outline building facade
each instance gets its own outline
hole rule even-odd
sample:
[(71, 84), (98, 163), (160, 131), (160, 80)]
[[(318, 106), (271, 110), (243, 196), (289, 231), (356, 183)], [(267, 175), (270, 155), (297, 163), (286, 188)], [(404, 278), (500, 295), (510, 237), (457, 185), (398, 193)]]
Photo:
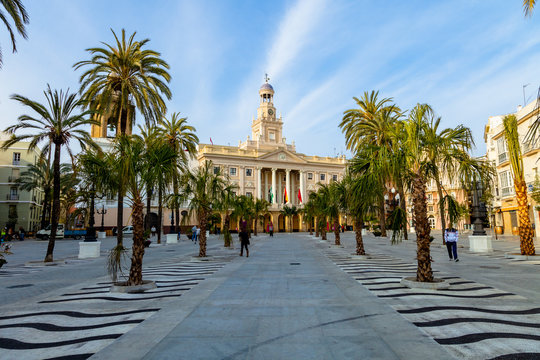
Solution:
[[(486, 158), (496, 167), (497, 174), (493, 191), (493, 200), (490, 211), (492, 223), (498, 227), (499, 232), (508, 235), (518, 235), (518, 220), (517, 207), (511, 167), (508, 154), (503, 123), (504, 115), (490, 116), (485, 127), (484, 138), (487, 148)], [(518, 129), (524, 166), (524, 174), (528, 189), (529, 201), (529, 215), (532, 223), (535, 228), (535, 236), (540, 236), (540, 228), (539, 211), (535, 208), (539, 205), (531, 197), (540, 164), (540, 134), (530, 141), (527, 136), (530, 128), (537, 118), (539, 113), (536, 100), (523, 107), (519, 106), (515, 113), (518, 123)]]
[[(4, 227), (9, 224), (17, 231), (21, 227), (27, 231), (35, 231), (39, 230), (41, 210), (44, 196), (41, 189), (34, 189), (30, 191), (22, 191), (17, 181), (24, 172), (33, 164), (37, 164), (41, 155), (38, 149), (28, 151), (30, 142), (17, 142), (6, 150), (0, 152), (0, 226)], [(0, 133), (0, 141), (2, 144), (10, 138), (6, 133)]]
[(325, 184), (342, 179), (345, 173), (346, 163), (345, 157), (328, 157), (310, 156), (297, 152), (294, 142), (287, 143), (282, 131), (283, 127), (283, 120), (281, 116), (277, 117), (277, 112), (273, 102), (274, 89), (267, 81), (259, 90), (260, 102), (257, 111), (257, 117), (252, 120), (250, 136), (236, 147), (210, 144), (200, 144), (197, 158), (200, 165), (207, 161), (212, 161), (216, 172), (220, 170), (229, 176), (233, 184), (237, 185), (238, 189), (237, 195), (244, 195), (268, 200), (271, 205), (265, 217), (265, 227), (271, 220), (276, 231), (283, 231), (287, 230), (300, 231), (307, 229), (308, 224), (304, 223), (300, 215), (294, 217), (292, 223), (293, 229), (289, 229), (288, 221), (284, 221), (283, 217), (280, 213), (284, 205), (294, 205), (301, 208), (311, 192), (316, 191), (319, 183)]

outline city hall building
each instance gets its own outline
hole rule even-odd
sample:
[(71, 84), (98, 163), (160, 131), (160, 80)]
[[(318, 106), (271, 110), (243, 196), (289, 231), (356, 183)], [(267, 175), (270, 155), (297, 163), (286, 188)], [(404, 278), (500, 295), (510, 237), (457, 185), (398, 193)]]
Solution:
[(231, 182), (238, 186), (237, 195), (244, 195), (267, 200), (271, 203), (269, 211), (265, 216), (264, 227), (271, 221), (275, 231), (305, 231), (309, 226), (303, 222), (301, 214), (293, 216), (292, 229), (289, 229), (289, 221), (284, 221), (284, 217), (280, 212), (285, 205), (300, 207), (306, 202), (310, 193), (317, 190), (318, 183), (326, 184), (343, 179), (347, 162), (345, 157), (328, 157), (310, 156), (297, 152), (294, 142), (288, 144), (282, 132), (283, 124), (282, 116), (277, 117), (277, 112), (273, 102), (274, 88), (266, 81), (259, 90), (260, 100), (256, 118), (251, 123), (251, 137), (247, 135), (247, 140), (236, 147), (210, 144), (200, 144), (197, 159), (200, 165), (207, 161), (212, 161), (215, 173), (219, 170), (229, 175)]

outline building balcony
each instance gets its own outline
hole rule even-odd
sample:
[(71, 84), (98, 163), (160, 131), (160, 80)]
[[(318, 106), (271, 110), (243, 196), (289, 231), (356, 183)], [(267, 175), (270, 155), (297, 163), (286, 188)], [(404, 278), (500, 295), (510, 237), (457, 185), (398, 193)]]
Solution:
[(509, 196), (514, 195), (515, 191), (513, 187), (506, 187), (501, 189), (501, 193), (502, 197), (506, 197)]
[(20, 177), (21, 176), (9, 176), (8, 178), (8, 182), (11, 183), (15, 183)]

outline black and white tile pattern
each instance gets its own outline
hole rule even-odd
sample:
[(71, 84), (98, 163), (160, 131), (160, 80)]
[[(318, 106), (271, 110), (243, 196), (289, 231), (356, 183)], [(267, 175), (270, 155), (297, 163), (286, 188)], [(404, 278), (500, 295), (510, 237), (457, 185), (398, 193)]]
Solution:
[(416, 276), (416, 263), (407, 262), (385, 255), (377, 254), (368, 259), (363, 260), (348, 256), (341, 251), (328, 249), (324, 253), (342, 269), (380, 298), (385, 300), (397, 311), (444, 347), (457, 358), (474, 359), (540, 359), (540, 307), (527, 306), (523, 297), (472, 281), (435, 272), (437, 277), (450, 281), (450, 287), (445, 290), (410, 289), (401, 285), (400, 280), (404, 277)]

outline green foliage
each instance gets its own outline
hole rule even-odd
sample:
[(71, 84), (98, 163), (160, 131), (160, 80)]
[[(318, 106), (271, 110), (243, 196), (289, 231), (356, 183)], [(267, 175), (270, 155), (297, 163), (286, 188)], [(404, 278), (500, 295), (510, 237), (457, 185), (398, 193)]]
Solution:
[[(15, 53), (17, 50), (16, 46), (16, 42), (14, 30), (9, 22), (8, 18), (11, 18), (15, 26), (16, 31), (25, 39), (27, 39), (26, 26), (29, 22), (29, 17), (27, 12), (21, 0), (2, 0), (1, 4), (5, 11), (0, 10), (0, 19), (4, 24), (8, 31), (11, 41), (12, 47), (12, 51)], [(3, 63), (2, 52), (0, 47), (0, 70)]]
[(125, 248), (121, 243), (111, 249), (108, 256), (107, 261), (107, 269), (108, 273), (111, 278), (113, 283), (117, 283), (118, 279), (118, 275), (125, 278), (124, 272), (126, 265), (128, 253), (129, 249)]
[[(540, 204), (540, 178), (537, 174), (535, 177), (535, 180), (533, 184), (533, 190), (531, 196), (531, 197), (535, 202), (536, 204)], [(536, 205), (536, 210), (540, 210), (540, 205)]]

